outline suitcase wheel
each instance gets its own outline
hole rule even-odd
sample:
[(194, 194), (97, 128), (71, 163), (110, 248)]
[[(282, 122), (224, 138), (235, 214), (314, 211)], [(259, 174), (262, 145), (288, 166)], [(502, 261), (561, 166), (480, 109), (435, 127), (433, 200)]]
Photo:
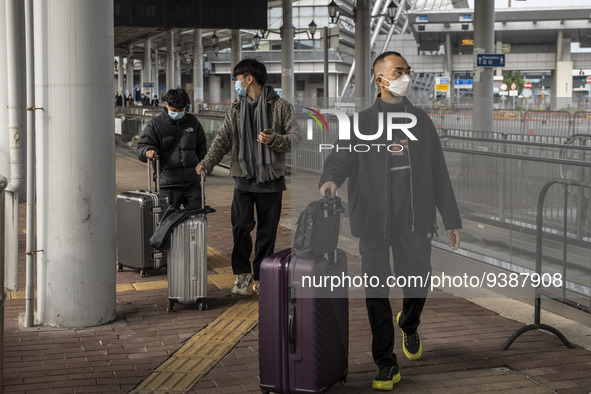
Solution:
[(146, 270), (142, 269), (140, 271), (140, 276), (143, 277), (147, 277), (148, 275)]
[(168, 299), (167, 312), (169, 312), (173, 311), (174, 305), (175, 300), (171, 299)]
[(117, 268), (118, 272), (122, 272), (123, 270), (123, 265), (121, 263), (117, 263)]
[(205, 299), (201, 299), (198, 304), (198, 308), (200, 311), (205, 310), (207, 310), (208, 306), (207, 305), (207, 300)]

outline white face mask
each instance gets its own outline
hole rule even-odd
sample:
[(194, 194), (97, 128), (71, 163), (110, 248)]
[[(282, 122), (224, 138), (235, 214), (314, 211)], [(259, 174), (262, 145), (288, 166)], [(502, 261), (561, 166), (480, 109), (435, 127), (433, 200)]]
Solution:
[(408, 96), (411, 92), (411, 83), (412, 81), (409, 75), (405, 74), (400, 77), (392, 81), (389, 80), (383, 77), (379, 77), (384, 80), (389, 82), (389, 86), (386, 87), (393, 95), (401, 97)]

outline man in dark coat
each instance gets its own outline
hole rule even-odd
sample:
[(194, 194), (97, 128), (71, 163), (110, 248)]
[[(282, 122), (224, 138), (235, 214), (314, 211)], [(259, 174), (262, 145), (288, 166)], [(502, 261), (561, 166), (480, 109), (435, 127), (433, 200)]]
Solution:
[[(396, 356), (393, 352), (394, 340), (393, 314), (390, 304), (387, 278), (391, 276), (390, 265), (390, 249), (392, 250), (395, 275), (408, 279), (403, 287), (404, 298), (401, 312), (397, 314), (397, 322), (402, 332), (404, 354), (411, 360), (418, 360), (422, 353), (422, 345), (417, 331), (428, 291), (431, 268), (431, 239), (436, 230), (436, 207), (440, 212), (449, 240), (449, 246), (454, 250), (459, 248), (461, 220), (437, 132), (429, 116), (422, 110), (414, 107), (406, 97), (411, 91), (411, 70), (405, 59), (397, 52), (385, 52), (376, 59), (373, 66), (376, 83), (381, 91), (373, 106), (359, 113), (357, 121), (359, 133), (365, 134), (363, 139), (353, 132), (350, 141), (337, 141), (339, 145), (367, 145), (369, 137), (382, 127), (381, 136), (370, 142), (373, 150), (360, 153), (344, 149), (336, 150), (327, 158), (319, 185), (321, 196), (329, 189), (331, 197), (348, 176), (351, 233), (360, 239), (359, 245), (363, 275), (379, 277), (382, 287), (366, 287), (366, 305), (372, 333), (372, 354), (379, 371), (371, 386), (376, 390), (391, 390), (400, 377)], [(393, 129), (390, 142), (384, 129), (388, 121), (395, 124), (414, 123), (407, 129)], [(412, 286), (411, 277), (422, 278)]]

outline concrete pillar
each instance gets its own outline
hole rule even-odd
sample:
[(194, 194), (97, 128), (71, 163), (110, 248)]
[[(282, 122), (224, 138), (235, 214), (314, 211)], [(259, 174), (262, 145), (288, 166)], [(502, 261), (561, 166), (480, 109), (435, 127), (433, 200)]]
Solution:
[[(501, 54), (503, 53), (502, 46), (503, 45), (502, 41), (497, 41), (496, 44), (496, 53)], [(498, 76), (502, 76), (502, 73), (504, 68), (502, 67), (496, 67), (494, 71), (494, 75), (498, 77)]]
[(220, 76), (216, 75), (210, 75), (209, 78), (209, 102), (212, 103), (217, 103), (221, 102), (221, 80)]
[(175, 63), (174, 84), (174, 88), (180, 88), (181, 86), (181, 66), (180, 59), (181, 61), (181, 56), (180, 52), (175, 52)]
[(199, 112), (200, 106), (204, 98), (203, 88), (204, 84), (203, 72), (204, 68), (203, 60), (204, 52), (203, 54), (202, 33), (201, 29), (194, 29), (193, 56), (193, 107), (194, 112)]
[(332, 74), (329, 74), (329, 91), (328, 96), (330, 101), (330, 98), (334, 98), (338, 96), (339, 84), (339, 76), (336, 72)]
[(138, 60), (139, 66), (140, 64), (139, 77), (139, 84), (140, 95), (143, 91), (144, 93), (143, 83), (145, 82), (144, 75), (144, 62), (140, 60)]
[[(231, 63), (230, 67), (232, 71), (235, 66), (239, 63), (242, 57), (241, 45), (240, 30), (236, 29), (233, 29), (231, 39)], [(237, 97), (237, 93), (233, 87), (235, 83), (231, 81), (231, 76), (228, 77), (231, 89), (230, 88), (231, 96), (231, 102), (235, 101)]]
[(133, 63), (134, 61), (131, 55), (127, 57), (126, 72), (126, 80), (127, 92), (126, 97), (128, 96), (127, 95), (131, 94), (132, 98), (132, 100), (135, 100), (134, 81), (134, 70)]
[[(475, 73), (473, 81), (473, 122), (472, 129), (478, 131), (493, 131), (493, 68), (480, 68), (477, 71), (475, 66)], [(494, 0), (480, 0), (475, 2), (474, 19), (474, 53), (493, 53), (494, 47)]]
[(282, 97), (292, 102), (295, 95), (294, 82), (294, 44), (295, 28), (293, 25), (293, 7), (292, 0), (282, 0), (283, 10), (283, 24), (281, 28), (282, 48), (281, 56), (282, 64), (282, 76), (281, 81)]
[(558, 110), (572, 106), (572, 95), (573, 81), (572, 76), (573, 64), (570, 50), (571, 38), (565, 38), (562, 31), (559, 31), (557, 38), (556, 63), (555, 69), (552, 73), (552, 84), (551, 107), (554, 110)]
[[(8, 140), (9, 142), (8, 123), (8, 89), (7, 58), (6, 35), (6, 30), (3, 25), (0, 29), (0, 175), (4, 176), (8, 179), (10, 174)], [(0, 21), (4, 22), (6, 20), (5, 9), (5, 3), (0, 3)], [(5, 209), (1, 205), (0, 209)]]
[[(143, 72), (143, 81), (148, 83), (152, 82), (152, 71), (151, 48), (151, 40), (152, 39), (148, 38), (144, 40), (144, 49)], [(148, 92), (150, 99), (152, 96), (153, 88), (143, 88), (142, 84), (142, 88), (144, 92)]]
[(159, 97), (159, 68), (158, 53), (157, 49), (154, 50), (155, 56), (152, 66), (152, 78), (151, 78), (154, 83), (154, 86), (152, 95), (151, 99), (153, 99), (153, 96), (156, 95)]
[(167, 33), (166, 71), (166, 89), (167, 91), (174, 88), (175, 82), (174, 71), (175, 67), (174, 60), (174, 34), (172, 30)]
[(48, 174), (48, 203), (49, 209), (47, 225), (51, 226), (47, 243), (47, 300), (45, 324), (50, 326), (81, 327), (100, 325), (111, 322), (116, 318), (115, 268), (115, 188), (114, 123), (104, 121), (114, 118), (114, 110), (111, 104), (113, 91), (112, 64), (114, 53), (114, 3), (91, 0), (53, 0), (47, 10), (47, 35), (52, 48), (47, 54), (47, 115), (50, 120), (48, 126), (48, 161), (52, 167)]
[(370, 0), (357, 0), (357, 4), (355, 10), (355, 96), (358, 98), (368, 98), (370, 94), (369, 89), (370, 63), (370, 54), (371, 50), (370, 45)]
[[(37, 210), (36, 221), (37, 249), (40, 251), (36, 254), (37, 306), (37, 321), (43, 323), (46, 318), (46, 279), (47, 257), (45, 251), (47, 250), (48, 216), (49, 209), (48, 202), (48, 174), (51, 167), (48, 162), (48, 137), (47, 133), (49, 118), (46, 110), (36, 110), (35, 115), (36, 134), (35, 141), (36, 147), (35, 170), (37, 175), (36, 180), (36, 206)], [(48, 6), (46, 0), (34, 0), (33, 6), (34, 18), (34, 52), (35, 62), (38, 66), (47, 64), (47, 58), (50, 47), (47, 31), (47, 10)], [(47, 108), (48, 87), (47, 83), (48, 67), (35, 67), (35, 105), (39, 108)], [(123, 58), (119, 58), (120, 75), (123, 82)]]
[(448, 75), (450, 82), (448, 94), (448, 104), (454, 104), (454, 98), (456, 91), (454, 84), (454, 76), (452, 56), (452, 49), (451, 38), (449, 32), (446, 35), (445, 47), (446, 59), (446, 74)]
[(120, 56), (117, 57), (118, 65), (118, 75), (117, 88), (116, 90), (123, 95), (124, 95), (125, 86), (124, 83), (124, 58)]

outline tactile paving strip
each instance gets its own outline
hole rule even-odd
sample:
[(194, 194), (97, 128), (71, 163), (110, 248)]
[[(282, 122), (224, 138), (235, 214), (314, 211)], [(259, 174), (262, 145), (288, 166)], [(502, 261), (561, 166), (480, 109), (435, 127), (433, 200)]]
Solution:
[(147, 393), (160, 393), (169, 392), (180, 393), (189, 391), (234, 348), (239, 341), (255, 327), (258, 322), (258, 297), (252, 296), (240, 300), (235, 304), (224, 311), (221, 315), (205, 328), (196, 334), (140, 384), (137, 388), (129, 392), (134, 394)]

